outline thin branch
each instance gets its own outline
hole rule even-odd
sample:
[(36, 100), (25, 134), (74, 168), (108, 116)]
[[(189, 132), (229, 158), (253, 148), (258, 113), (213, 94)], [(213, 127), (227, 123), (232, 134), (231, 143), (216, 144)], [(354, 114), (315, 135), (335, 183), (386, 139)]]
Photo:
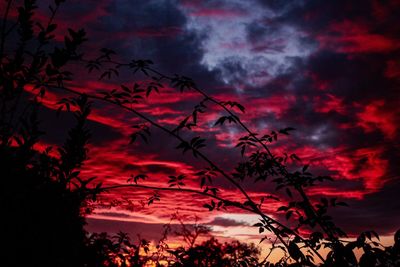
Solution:
[(13, 0), (8, 0), (7, 3), (7, 4), (3, 17), (1, 32), (0, 52), (0, 61), (2, 61), (4, 53), (4, 48), (6, 37), (6, 29), (7, 21), (9, 13), (11, 6)]
[[(283, 228), (299, 238), (302, 242), (306, 243), (306, 241), (298, 234), (288, 227), (263, 213), (254, 202), (245, 190), (231, 177), (208, 158), (208, 157), (198, 150), (194, 148), (192, 148), (197, 154), (201, 158), (206, 162), (224, 177), (238, 189), (245, 197), (251, 204), (251, 208), (250, 211), (259, 215), (264, 219), (275, 235), (277, 235), (281, 242), (288, 248), (288, 245), (284, 241), (280, 235), (279, 230), (270, 223), (278, 224), (277, 225)], [(125, 106), (118, 103), (109, 99), (94, 95), (88, 95), (67, 87), (50, 86), (50, 87), (63, 90), (72, 93), (76, 95), (84, 95), (90, 98), (98, 100), (112, 104), (129, 111), (136, 115), (138, 117), (149, 123), (155, 127), (163, 131), (182, 142), (187, 142), (182, 137), (154, 121), (150, 119), (136, 110), (130, 107)], [(318, 256), (323, 262), (324, 260), (320, 254), (315, 250), (311, 248)]]
[(101, 190), (107, 191), (115, 189), (126, 188), (141, 188), (150, 190), (161, 191), (169, 191), (182, 192), (196, 194), (208, 197), (210, 197), (223, 202), (225, 203), (229, 203), (230, 206), (234, 206), (253, 213), (254, 211), (251, 209), (246, 207), (239, 202), (227, 200), (223, 198), (213, 194), (202, 191), (196, 190), (195, 189), (171, 187), (163, 187), (151, 186), (136, 184), (119, 184), (121, 185), (117, 185), (102, 187)]

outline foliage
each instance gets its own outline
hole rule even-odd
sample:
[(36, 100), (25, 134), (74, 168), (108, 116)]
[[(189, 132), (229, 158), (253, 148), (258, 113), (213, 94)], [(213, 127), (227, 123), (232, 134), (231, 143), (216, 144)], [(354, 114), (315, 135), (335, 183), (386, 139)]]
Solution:
[[(400, 252), (400, 233), (396, 233), (394, 246), (386, 248), (379, 243), (379, 236), (373, 231), (362, 232), (356, 241), (345, 241), (346, 233), (335, 224), (329, 213), (329, 208), (347, 205), (334, 198), (309, 199), (307, 189), (332, 178), (325, 176), (315, 176), (309, 170), (309, 165), (303, 165), (298, 155), (289, 152), (274, 154), (268, 146), (295, 129), (290, 127), (261, 134), (254, 133), (242, 122), (237, 112), (245, 112), (245, 107), (234, 101), (216, 99), (197, 87), (193, 79), (178, 75), (168, 76), (156, 70), (152, 61), (137, 59), (126, 62), (115, 61), (116, 53), (110, 49), (102, 48), (98, 57), (88, 60), (79, 50), (86, 40), (85, 30), (69, 30), (62, 44), (53, 43), (57, 26), (54, 19), (63, 1), (57, 0), (50, 6), (50, 15), (46, 26), (34, 19), (36, 0), (25, 0), (18, 8), (18, 18), (14, 22), (8, 17), (13, 1), (7, 0), (1, 29), (0, 58), (0, 169), (3, 179), (1, 199), (5, 205), (5, 236), (6, 248), (4, 262), (11, 266), (140, 266), (151, 260), (160, 266), (162, 261), (171, 266), (315, 266), (317, 257), (323, 266), (395, 266), (399, 264)], [(253, 226), (259, 229), (261, 242), (269, 239), (270, 233), (275, 237), (271, 250), (280, 249), (285, 255), (276, 265), (269, 263), (267, 257), (259, 264), (258, 251), (254, 246), (236, 242), (221, 244), (214, 237), (197, 245), (191, 238), (188, 247), (171, 250), (165, 244), (166, 232), (157, 252), (148, 257), (150, 243), (140, 238), (138, 244), (133, 244), (124, 232), (110, 238), (107, 234), (87, 234), (84, 229), (86, 213), (91, 211), (86, 204), (89, 199), (95, 200), (98, 195), (104, 191), (122, 187), (147, 189), (156, 191), (148, 200), (149, 205), (160, 199), (159, 191), (174, 191), (199, 194), (210, 199), (203, 206), (210, 211), (234, 207), (260, 216), (260, 221)], [(156, 128), (166, 133), (177, 142), (176, 149), (183, 153), (190, 152), (199, 162), (203, 162), (206, 166), (193, 175), (198, 178), (200, 187), (197, 191), (185, 187), (185, 174), (170, 175), (166, 187), (157, 188), (144, 184), (147, 174), (137, 174), (128, 179), (128, 184), (105, 187), (95, 183), (95, 178), (81, 179), (80, 171), (88, 155), (87, 146), (90, 136), (86, 123), (91, 110), (92, 101), (101, 101), (128, 111), (143, 120), (142, 124), (132, 126), (134, 131), (130, 136), (130, 143), (137, 142), (139, 136), (146, 144), (150, 139), (152, 129)], [(236, 143), (243, 158), (237, 165), (232, 173), (224, 170), (218, 163), (211, 160), (205, 153), (206, 139), (194, 132), (201, 118), (201, 114), (207, 112), (208, 105), (215, 105), (225, 114), (213, 122), (215, 127), (236, 125), (246, 133)], [(196, 104), (192, 112), (172, 130), (142, 113), (134, 106), (144, 99), (150, 100), (153, 93), (161, 93), (165, 83), (182, 93), (191, 90), (202, 96), (203, 100)], [(42, 102), (48, 90), (60, 90), (74, 96), (61, 99), (59, 112), (65, 110), (73, 113), (77, 123), (69, 132), (64, 145), (57, 149), (47, 147), (41, 152), (37, 149), (41, 134), (38, 116)], [(67, 69), (71, 62), (87, 66), (88, 72), (98, 72), (98, 79), (113, 79), (118, 77), (120, 71), (126, 70), (143, 76), (146, 82), (134, 83), (132, 87), (122, 84), (115, 89), (101, 94), (86, 95), (68, 86), (74, 75)], [(277, 192), (259, 199), (253, 197), (243, 188), (243, 182), (274, 183)], [(240, 192), (246, 200), (241, 202), (222, 197), (219, 189), (213, 186), (213, 180), (217, 177), (226, 181)], [(278, 201), (289, 198), (288, 204), (282, 205), (278, 210), (287, 220), (277, 220), (265, 212), (263, 205), (268, 201)], [(364, 252), (358, 262), (353, 251), (357, 247)], [(30, 86), (37, 93), (32, 97), (24, 91)], [(323, 247), (329, 250), (327, 257), (323, 258), (320, 252)], [(190, 231), (183, 231), (183, 235), (188, 241), (192, 235)], [(10, 34), (17, 32), (18, 40), (12, 39)], [(282, 191), (280, 198), (274, 196)], [(309, 232), (308, 236), (300, 233)]]

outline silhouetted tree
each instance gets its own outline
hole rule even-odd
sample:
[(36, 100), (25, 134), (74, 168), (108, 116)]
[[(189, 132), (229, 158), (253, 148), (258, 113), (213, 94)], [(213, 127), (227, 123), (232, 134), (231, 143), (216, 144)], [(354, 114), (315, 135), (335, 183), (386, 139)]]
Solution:
[[(8, 15), (13, 1), (6, 1), (6, 8), (1, 30), (0, 101), (0, 170), (2, 180), (1, 193), (0, 197), (3, 204), (4, 219), (2, 225), (2, 262), (9, 266), (83, 266), (87, 248), (84, 216), (83, 211), (87, 199), (96, 195), (99, 188), (86, 189), (87, 181), (82, 181), (79, 177), (79, 170), (86, 157), (86, 145), (90, 136), (89, 131), (86, 127), (86, 121), (90, 111), (90, 103), (84, 95), (68, 101), (75, 110), (76, 126), (69, 131), (68, 138), (63, 146), (58, 149), (59, 157), (51, 156), (53, 150), (50, 146), (40, 153), (35, 147), (43, 134), (40, 130), (38, 114), (41, 104), (41, 100), (45, 93), (44, 88), (37, 87), (37, 94), (31, 100), (24, 91), (24, 87), (41, 77), (47, 80), (57, 80), (58, 75), (63, 75), (59, 70), (61, 63), (57, 61), (57, 49), (52, 53), (44, 52), (43, 47), (52, 39), (51, 34), (55, 28), (53, 20), (61, 1), (56, 1), (46, 29), (42, 25), (38, 36), (34, 36), (34, 25), (33, 16), (35, 8), (35, 1), (25, 1), (18, 9), (18, 19), (7, 29)], [(10, 30), (15, 28), (19, 35), (19, 40), (13, 54), (5, 50), (7, 37)], [(82, 40), (83, 35), (72, 37), (70, 48), (63, 51), (65, 60), (72, 58), (76, 47)], [(32, 47), (34, 40), (38, 43), (35, 52), (30, 53), (28, 49)], [(51, 58), (53, 68), (44, 63)]]
[(248, 245), (237, 241), (230, 243), (221, 244), (214, 238), (205, 241), (198, 245), (191, 247), (186, 250), (181, 247), (169, 252), (175, 256), (177, 260), (170, 266), (199, 266), (204, 267), (219, 266), (223, 267), (240, 266), (257, 266), (258, 262), (258, 258), (259, 250), (252, 245)]

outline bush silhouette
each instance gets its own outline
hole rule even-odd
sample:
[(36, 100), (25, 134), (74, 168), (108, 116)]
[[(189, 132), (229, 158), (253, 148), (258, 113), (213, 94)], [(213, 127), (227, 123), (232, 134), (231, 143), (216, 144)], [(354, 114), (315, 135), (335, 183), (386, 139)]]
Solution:
[[(57, 161), (45, 154), (41, 154), (32, 149), (27, 139), (21, 146), (12, 147), (4, 144), (0, 145), (0, 171), (2, 175), (3, 183), (1, 195), (2, 202), (6, 203), (4, 213), (7, 217), (3, 222), (3, 243), (6, 247), (3, 262), (7, 262), (9, 266), (80, 266), (81, 257), (84, 252), (85, 232), (83, 228), (85, 219), (81, 216), (81, 209), (86, 197), (86, 193), (76, 190), (72, 191), (60, 179), (54, 180), (54, 175), (60, 175), (61, 162)], [(64, 167), (68, 167), (68, 163), (64, 162)], [(72, 138), (70, 141), (75, 142)]]

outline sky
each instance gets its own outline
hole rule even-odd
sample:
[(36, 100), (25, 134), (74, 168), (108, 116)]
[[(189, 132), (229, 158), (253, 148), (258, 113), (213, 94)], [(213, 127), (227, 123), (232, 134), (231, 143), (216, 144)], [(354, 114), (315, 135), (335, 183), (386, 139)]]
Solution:
[[(116, 51), (118, 60), (151, 59), (155, 64), (155, 68), (166, 74), (181, 74), (192, 78), (201, 89), (218, 99), (240, 102), (246, 109), (240, 118), (254, 131), (262, 135), (288, 126), (296, 129), (291, 136), (283, 138), (270, 149), (276, 153), (291, 152), (301, 156), (303, 165), (309, 163), (311, 172), (330, 175), (336, 180), (311, 189), (307, 192), (314, 197), (337, 197), (351, 206), (333, 211), (337, 224), (351, 234), (373, 229), (383, 235), (392, 234), (400, 225), (400, 202), (397, 196), (400, 191), (399, 139), (400, 109), (400, 1), (355, 0), (309, 1), (218, 0), (214, 1), (165, 0), (131, 1), (94, 0), (82, 1), (72, 0), (63, 5), (57, 18), (58, 28), (56, 39), (60, 40), (67, 28), (85, 28), (89, 40), (83, 47), (86, 56), (95, 55), (99, 48), (106, 47)], [(186, 174), (186, 188), (199, 188), (199, 181), (192, 175), (207, 164), (186, 154), (182, 155), (175, 147), (180, 143), (156, 129), (151, 129), (152, 135), (149, 146), (139, 141), (129, 145), (129, 136), (140, 121), (131, 114), (101, 103), (95, 103), (89, 124), (93, 137), (89, 147), (89, 158), (81, 171), (84, 177), (95, 176), (106, 185), (126, 183), (130, 175), (144, 173), (150, 177), (142, 184), (167, 187), (168, 175)], [(209, 212), (201, 206), (209, 201), (201, 197), (180, 193), (161, 193), (161, 200), (148, 207), (142, 204), (153, 192), (139, 189), (114, 190), (103, 196), (104, 204), (97, 207), (89, 217), (89, 229), (96, 230), (140, 232), (143, 238), (156, 239), (161, 235), (160, 229), (176, 211), (190, 222), (197, 215), (203, 223), (210, 226), (215, 236), (222, 238), (232, 237), (255, 241), (259, 239), (258, 230), (249, 225), (257, 221), (257, 216), (237, 211), (223, 211)], [(193, 131), (192, 136), (201, 135), (207, 139), (206, 154), (228, 172), (241, 160), (240, 150), (234, 147), (238, 139), (246, 133), (233, 125), (214, 127), (214, 122), (224, 113), (210, 104), (205, 113), (199, 116), (200, 124)], [(174, 128), (202, 98), (193, 90), (181, 94), (166, 83), (160, 94), (152, 94), (149, 99), (136, 105), (137, 109), (168, 128)], [(58, 92), (48, 92), (42, 112), (44, 129), (47, 133), (43, 140), (44, 145), (60, 144), (67, 134), (66, 125), (72, 125), (72, 117), (64, 112), (59, 120), (55, 116), (56, 100), (63, 96)], [(97, 80), (98, 74), (88, 74), (77, 65), (75, 71), (75, 87), (84, 92), (95, 93), (116, 88), (122, 83), (128, 86), (144, 78), (123, 72), (116, 80)], [(256, 184), (250, 181), (243, 186), (255, 198), (275, 193), (270, 183)], [(217, 180), (216, 184), (224, 196), (236, 200), (242, 199), (239, 193), (223, 181)], [(279, 219), (276, 209), (282, 204), (272, 202), (265, 207), (266, 212)], [(40, 10), (39, 18), (46, 18), (46, 8)]]

